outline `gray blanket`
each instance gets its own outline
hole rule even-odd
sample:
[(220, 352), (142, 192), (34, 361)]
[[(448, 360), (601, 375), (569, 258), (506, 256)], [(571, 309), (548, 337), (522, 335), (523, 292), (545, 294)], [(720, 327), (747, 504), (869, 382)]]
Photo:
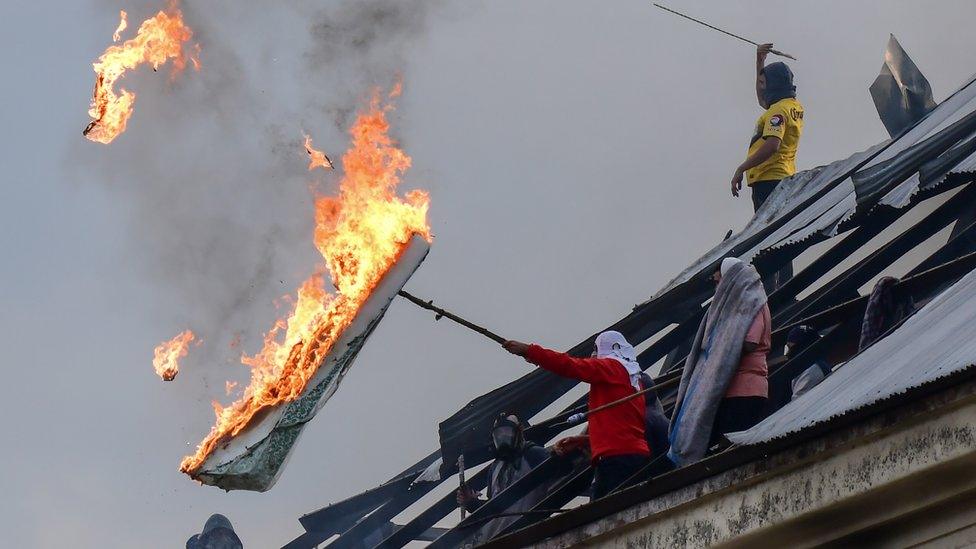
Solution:
[(767, 300), (760, 277), (754, 267), (746, 263), (739, 263), (730, 268), (719, 284), (708, 311), (697, 332), (682, 375), (669, 432), (671, 446), (668, 456), (679, 467), (700, 460), (706, 453), (717, 409), (739, 364), (746, 334), (751, 324)]

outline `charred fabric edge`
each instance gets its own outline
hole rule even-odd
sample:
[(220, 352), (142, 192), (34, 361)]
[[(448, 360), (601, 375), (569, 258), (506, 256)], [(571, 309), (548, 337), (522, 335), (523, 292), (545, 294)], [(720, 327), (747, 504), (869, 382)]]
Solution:
[[(372, 322), (366, 333), (355, 338), (334, 365), (328, 375), (311, 390), (287, 406), (282, 416), (267, 436), (230, 461), (222, 463), (210, 469), (198, 472), (196, 478), (202, 482), (216, 486), (229, 491), (234, 489), (265, 491), (272, 485), (280, 473), (281, 466), (307, 422), (314, 418), (317, 402), (336, 379), (349, 368), (369, 335), (382, 317), (382, 314)], [(267, 474), (274, 470), (273, 479), (269, 483)]]
[[(240, 490), (265, 491), (275, 484), (284, 464), (306, 423), (314, 417), (321, 406), (320, 400), (330, 389), (334, 390), (352, 364), (368, 338), (385, 315), (396, 294), (391, 294), (376, 316), (369, 323), (365, 331), (353, 338), (343, 353), (335, 358), (327, 375), (311, 389), (307, 389), (298, 399), (285, 405), (284, 411), (269, 434), (230, 460), (196, 472), (193, 477), (201, 482), (227, 490)], [(417, 262), (418, 267), (425, 258), (430, 249), (426, 249)], [(403, 248), (404, 253), (411, 245), (412, 239)]]

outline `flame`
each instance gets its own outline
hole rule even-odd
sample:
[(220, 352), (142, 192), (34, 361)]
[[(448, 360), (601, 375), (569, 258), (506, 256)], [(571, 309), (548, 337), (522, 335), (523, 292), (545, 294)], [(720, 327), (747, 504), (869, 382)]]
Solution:
[(304, 134), (304, 146), (306, 151), (310, 157), (310, 162), (307, 170), (311, 171), (317, 167), (321, 167), (324, 169), (334, 169), (333, 163), (324, 152), (317, 150), (312, 147), (312, 139), (308, 134)]
[(398, 75), (394, 84), (391, 90), (388, 95), (388, 98), (392, 100), (392, 99), (399, 98), (403, 91), (403, 87), (402, 76)]
[(113, 35), (113, 42), (117, 42), (121, 39), (121, 34), (127, 27), (127, 14), (124, 10), (120, 10), (120, 22), (116, 30)]
[[(145, 63), (151, 64), (154, 70), (167, 61), (173, 58), (174, 70), (179, 73), (184, 67), (188, 58), (199, 71), (198, 47), (194, 47), (189, 56), (184, 50), (184, 44), (192, 38), (192, 30), (183, 23), (182, 14), (175, 1), (165, 11), (161, 11), (141, 24), (135, 37), (120, 44), (109, 46), (93, 65), (97, 77), (89, 113), (92, 120), (83, 132), (88, 139), (105, 144), (109, 143), (125, 130), (127, 122), (132, 113), (136, 95), (122, 88), (118, 94), (113, 87), (126, 71)], [(127, 25), (127, 14), (122, 10), (120, 23), (113, 37), (116, 42)]]
[(321, 271), (314, 274), (299, 287), (289, 318), (278, 320), (265, 336), (263, 348), (255, 355), (242, 357), (242, 362), (251, 367), (251, 379), (240, 399), (226, 407), (215, 405), (216, 423), (194, 454), (183, 459), (179, 469), (192, 475), (218, 445), (244, 430), (259, 411), (298, 399), (324, 358), (388, 269), (393, 265), (414, 233), (431, 240), (426, 217), (430, 199), (425, 191), (411, 191), (401, 198), (396, 193), (401, 176), (410, 166), (411, 160), (388, 135), (389, 126), (386, 116), (393, 106), (381, 104), (378, 89), (366, 109), (360, 112), (350, 131), (352, 144), (341, 160), (345, 173), (340, 183), (338, 197), (316, 197), (314, 242), (331, 274), (337, 293), (326, 292)]
[(178, 360), (187, 355), (189, 345), (195, 338), (194, 333), (190, 330), (185, 330), (172, 339), (164, 342), (157, 346), (154, 350), (153, 366), (157, 374), (165, 381), (172, 381), (178, 373), (179, 369)]

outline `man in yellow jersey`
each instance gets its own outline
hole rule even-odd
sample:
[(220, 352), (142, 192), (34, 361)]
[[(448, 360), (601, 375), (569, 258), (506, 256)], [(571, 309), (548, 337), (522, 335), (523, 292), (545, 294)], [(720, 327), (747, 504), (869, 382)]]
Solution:
[(773, 44), (762, 44), (757, 48), (756, 79), (757, 102), (766, 110), (758, 119), (749, 147), (746, 160), (737, 168), (731, 182), (731, 194), (737, 197), (742, 187), (742, 178), (746, 174), (748, 186), (752, 188), (752, 199), (755, 211), (759, 209), (781, 180), (796, 173), (795, 159), (803, 127), (804, 108), (796, 98), (796, 89), (793, 83), (793, 74), (785, 63), (777, 62), (765, 65), (766, 56), (772, 50)]

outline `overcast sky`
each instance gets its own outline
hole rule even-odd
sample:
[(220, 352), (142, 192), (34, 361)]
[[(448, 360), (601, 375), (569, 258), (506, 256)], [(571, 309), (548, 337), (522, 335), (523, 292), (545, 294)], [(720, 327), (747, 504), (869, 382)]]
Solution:
[[(128, 130), (108, 147), (82, 138), (94, 76), (90, 64), (108, 45), (121, 8), (130, 11), (130, 32), (163, 1), (7, 2), (0, 27), (5, 62), (0, 97), (4, 112), (0, 284), (4, 381), (1, 530), (9, 547), (181, 547), (213, 511), (228, 515), (248, 547), (277, 547), (301, 533), (298, 516), (381, 483), (436, 446), (436, 425), (470, 399), (526, 372), (528, 367), (486, 341), (396, 301), (339, 390), (308, 427), (277, 485), (268, 493), (225, 492), (190, 481), (176, 467), (210, 428), (212, 398), (227, 402), (223, 381), (248, 379), (229, 343), (239, 332), (245, 352), (254, 352), (278, 313), (271, 300), (289, 292), (316, 267), (309, 185), (334, 188), (335, 175), (309, 177), (299, 138), (305, 129), (336, 159), (345, 147), (349, 114), (373, 84), (388, 86), (401, 73), (405, 92), (393, 118), (394, 132), (415, 162), (403, 187), (429, 189), (435, 242), (427, 260), (407, 288), (509, 336), (564, 349), (626, 314), (752, 214), (748, 198), (730, 199), (727, 180), (744, 155), (756, 116), (752, 48), (655, 9), (647, 2), (520, 1), (464, 2), (401, 1), (244, 3), (230, 0), (196, 1), (183, 6), (202, 50), (203, 69), (169, 80), (169, 68), (132, 73), (123, 83), (138, 95)], [(804, 169), (847, 156), (887, 137), (866, 90), (878, 73), (889, 32), (896, 35), (942, 99), (976, 71), (968, 56), (976, 47), (971, 27), (976, 4), (957, 2), (681, 2), (687, 12), (790, 52), (806, 123), (797, 163)], [(205, 341), (191, 351), (177, 380), (165, 385), (151, 370), (152, 348), (188, 327)]]

